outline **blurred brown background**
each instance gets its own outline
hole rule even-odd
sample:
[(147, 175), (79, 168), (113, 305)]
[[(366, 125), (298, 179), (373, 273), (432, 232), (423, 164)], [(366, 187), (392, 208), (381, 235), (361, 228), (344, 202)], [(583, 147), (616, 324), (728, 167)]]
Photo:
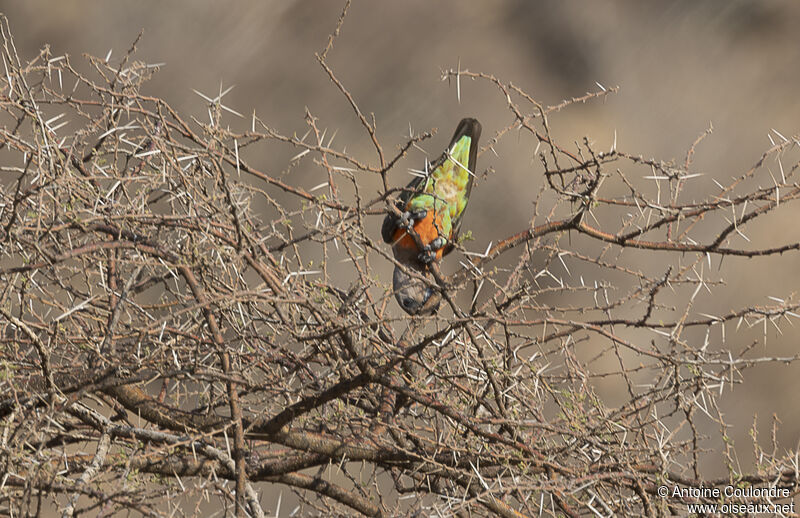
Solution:
[[(454, 84), (440, 81), (442, 70), (456, 67), (489, 73), (518, 85), (545, 105), (598, 89), (595, 82), (622, 90), (605, 101), (574, 107), (552, 117), (553, 130), (564, 145), (587, 136), (601, 150), (609, 150), (616, 134), (618, 149), (681, 164), (690, 145), (712, 123), (715, 131), (698, 150), (694, 170), (708, 175), (701, 188), (712, 190), (711, 176), (725, 183), (754, 164), (770, 143), (767, 136), (773, 128), (789, 138), (800, 130), (800, 33), (800, 4), (789, 0), (756, 1), (717, 0), (585, 2), (573, 1), (432, 2), (417, 0), (404, 2), (355, 1), (328, 61), (366, 113), (374, 112), (383, 146), (390, 154), (412, 127), (417, 132), (439, 127), (438, 135), (423, 146), (436, 157), (461, 116), (477, 116), (489, 136), (512, 120), (503, 100), (489, 84), (462, 80), (460, 105)], [(69, 53), (77, 63), (82, 52), (119, 59), (143, 28), (137, 59), (164, 65), (144, 93), (162, 97), (180, 112), (207, 120), (205, 101), (192, 92), (193, 88), (213, 97), (223, 87), (237, 85), (224, 99), (226, 105), (248, 116), (253, 112), (283, 134), (305, 133), (304, 107), (320, 118), (320, 126), (338, 130), (336, 144), (374, 164), (374, 154), (352, 111), (315, 60), (334, 27), (344, 2), (237, 1), (122, 1), (28, 0), (2, 3), (23, 59), (32, 57), (48, 42), (54, 55)], [(464, 225), (476, 236), (475, 249), (530, 224), (532, 195), (541, 181), (541, 167), (530, 146), (481, 157), (480, 171), (490, 166), (496, 171), (476, 187)], [(769, 419), (775, 411), (783, 422), (778, 437), (784, 448), (796, 448), (800, 430), (797, 365), (770, 365), (746, 371), (745, 383), (728, 392), (723, 406), (744, 466), (751, 465), (748, 431), (757, 412), (762, 436), (769, 437)], [(767, 304), (767, 296), (788, 297), (800, 284), (797, 253), (761, 262), (727, 259), (726, 287), (701, 296), (721, 313), (737, 305)], [(798, 239), (796, 210), (781, 211), (782, 222), (749, 229), (762, 242), (783, 243)], [(795, 355), (799, 336), (789, 324), (782, 324), (783, 336), (770, 331), (768, 346), (758, 348), (765, 355)], [(283, 150), (281, 156), (250, 157), (269, 174), (279, 174), (293, 150)], [(306, 177), (299, 167), (290, 181), (307, 189), (325, 180)], [(415, 154), (400, 168), (420, 167), (422, 154)], [(231, 118), (231, 124), (249, 128), (249, 122)], [(375, 239), (379, 239), (379, 218), (375, 218)], [(408, 180), (397, 175), (397, 185)]]

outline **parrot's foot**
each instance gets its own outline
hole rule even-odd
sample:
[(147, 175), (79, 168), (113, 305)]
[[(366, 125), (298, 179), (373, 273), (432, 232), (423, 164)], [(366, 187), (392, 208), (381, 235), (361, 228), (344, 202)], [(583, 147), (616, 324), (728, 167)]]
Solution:
[(416, 221), (424, 219), (427, 215), (427, 210), (418, 210), (416, 211), (406, 211), (401, 214), (400, 218), (400, 222), (399, 226), (402, 228), (409, 229), (413, 227)]
[(438, 251), (443, 248), (446, 244), (446, 239), (440, 236), (435, 239), (428, 244), (424, 246), (423, 250), (418, 256), (419, 261), (427, 265), (432, 263), (435, 259)]

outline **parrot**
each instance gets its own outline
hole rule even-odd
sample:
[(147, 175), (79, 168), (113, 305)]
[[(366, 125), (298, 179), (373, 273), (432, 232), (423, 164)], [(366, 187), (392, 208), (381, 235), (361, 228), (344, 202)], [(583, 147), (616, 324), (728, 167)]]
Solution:
[[(425, 277), (431, 263), (440, 260), (454, 249), (458, 236), (464, 211), (469, 200), (475, 172), (481, 125), (475, 118), (464, 118), (459, 123), (445, 152), (427, 167), (425, 176), (416, 176), (401, 193), (396, 206), (401, 213), (399, 217), (389, 212), (384, 219), (381, 230), (383, 240), (392, 246), (393, 256), (402, 267), (396, 265), (393, 274), (393, 288), (395, 297), (402, 310), (411, 315), (433, 313), (439, 304), (425, 305), (433, 294), (432, 286), (417, 277), (410, 275), (403, 267)], [(409, 231), (410, 227), (414, 229), (424, 247), (420, 250)]]

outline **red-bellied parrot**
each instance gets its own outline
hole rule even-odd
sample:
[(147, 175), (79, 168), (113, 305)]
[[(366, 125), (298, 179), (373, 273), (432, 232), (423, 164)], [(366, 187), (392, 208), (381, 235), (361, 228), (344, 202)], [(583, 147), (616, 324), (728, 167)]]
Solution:
[[(402, 309), (410, 314), (415, 314), (436, 311), (436, 305), (426, 305), (434, 291), (429, 284), (408, 272), (414, 272), (425, 278), (430, 264), (452, 251), (457, 240), (464, 211), (468, 203), (475, 172), (481, 125), (475, 118), (465, 118), (460, 121), (450, 143), (444, 153), (426, 169), (426, 174), (415, 177), (400, 195), (397, 206), (402, 215), (388, 214), (383, 221), (382, 236), (385, 242), (391, 243), (395, 259), (407, 269), (396, 266), (393, 277), (394, 294)], [(409, 232), (410, 227), (414, 229), (423, 247), (419, 248)]]

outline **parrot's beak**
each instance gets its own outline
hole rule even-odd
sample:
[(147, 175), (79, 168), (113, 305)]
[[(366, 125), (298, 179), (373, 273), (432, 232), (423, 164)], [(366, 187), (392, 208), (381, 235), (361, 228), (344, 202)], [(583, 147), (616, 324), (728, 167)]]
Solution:
[(420, 279), (412, 277), (400, 268), (396, 266), (394, 270), (393, 279), (393, 287), (396, 300), (404, 311), (411, 315), (434, 313), (438, 307), (440, 301), (439, 297), (433, 297), (434, 291), (429, 285)]

